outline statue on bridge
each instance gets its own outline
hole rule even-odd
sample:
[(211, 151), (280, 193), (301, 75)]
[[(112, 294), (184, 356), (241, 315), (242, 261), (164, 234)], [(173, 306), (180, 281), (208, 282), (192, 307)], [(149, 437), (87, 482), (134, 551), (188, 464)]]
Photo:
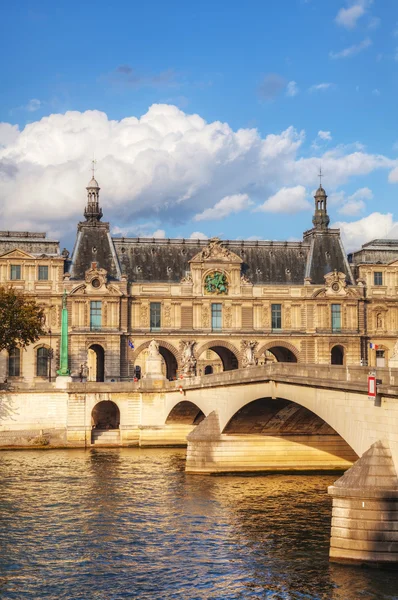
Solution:
[(187, 341), (181, 341), (181, 364), (182, 374), (186, 377), (190, 377), (195, 376), (196, 370), (196, 359), (194, 355), (194, 348), (197, 342), (189, 340)]
[(255, 356), (255, 352), (258, 342), (251, 340), (247, 341), (245, 339), (242, 343), (242, 366), (245, 368), (249, 367), (253, 367), (257, 365), (257, 359)]

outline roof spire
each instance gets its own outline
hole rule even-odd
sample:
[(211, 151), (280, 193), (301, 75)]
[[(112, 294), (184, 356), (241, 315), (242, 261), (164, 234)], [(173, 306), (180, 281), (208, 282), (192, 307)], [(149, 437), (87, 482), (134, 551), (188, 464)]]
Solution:
[(320, 185), (314, 196), (315, 202), (315, 212), (312, 221), (315, 229), (324, 231), (328, 229), (330, 219), (327, 213), (327, 195), (322, 185), (322, 179), (323, 173), (320, 165), (319, 173)]
[(87, 187), (87, 205), (85, 209), (84, 214), (86, 221), (91, 222), (99, 221), (102, 217), (102, 210), (99, 205), (99, 194), (100, 188), (94, 176), (95, 174), (95, 166), (97, 161), (93, 158), (91, 168), (92, 174), (92, 178)]

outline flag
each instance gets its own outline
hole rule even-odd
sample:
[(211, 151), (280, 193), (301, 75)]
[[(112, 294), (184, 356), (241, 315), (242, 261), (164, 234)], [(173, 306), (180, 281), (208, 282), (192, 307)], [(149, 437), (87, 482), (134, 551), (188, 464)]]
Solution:
[(132, 349), (134, 349), (134, 345), (132, 341), (129, 339), (128, 342), (128, 346)]
[(378, 349), (378, 345), (372, 343), (368, 344), (370, 345), (370, 349), (374, 349), (376, 350)]

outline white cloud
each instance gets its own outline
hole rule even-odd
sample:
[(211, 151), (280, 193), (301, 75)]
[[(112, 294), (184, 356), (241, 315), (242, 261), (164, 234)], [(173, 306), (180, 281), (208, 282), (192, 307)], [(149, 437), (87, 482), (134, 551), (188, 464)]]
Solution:
[(331, 141), (332, 139), (331, 132), (329, 131), (325, 131), (322, 130), (318, 131), (318, 137), (323, 140), (327, 141)]
[(42, 102), (38, 99), (34, 98), (30, 100), (29, 101), (25, 107), (24, 106), (25, 110), (26, 110), (30, 112), (34, 112), (41, 108), (42, 104)]
[(247, 194), (236, 194), (234, 195), (226, 196), (214, 205), (214, 207), (205, 209), (202, 213), (197, 214), (193, 217), (195, 221), (212, 220), (219, 220), (228, 216), (231, 214), (240, 212), (249, 208), (253, 203)]
[(309, 89), (309, 92), (322, 91), (326, 91), (326, 90), (331, 88), (333, 85), (332, 83), (324, 82), (326, 83), (321, 83), (312, 85)]
[(360, 249), (362, 244), (377, 238), (383, 238), (393, 236), (394, 232), (397, 228), (397, 224), (395, 224), (391, 213), (384, 214), (375, 212), (357, 221), (351, 222), (336, 222), (331, 227), (340, 229), (344, 245), (347, 252)]
[(342, 50), (338, 52), (329, 52), (330, 58), (335, 59), (348, 58), (354, 56), (358, 54), (367, 48), (372, 45), (372, 41), (370, 38), (366, 38), (358, 44), (355, 44)]
[(208, 240), (208, 236), (206, 234), (196, 231), (198, 232), (194, 232), (190, 235), (190, 239)]
[(287, 85), (286, 94), (288, 97), (292, 97), (296, 96), (299, 92), (299, 90), (296, 82), (294, 81), (290, 81)]
[(366, 206), (363, 200), (348, 200), (338, 211), (339, 213), (348, 216), (356, 216), (362, 213)]
[(304, 210), (312, 209), (312, 206), (307, 199), (307, 193), (305, 187), (301, 185), (298, 185), (290, 188), (286, 187), (281, 188), (277, 193), (271, 196), (260, 206), (255, 210), (259, 211), (277, 213), (295, 213)]
[(344, 8), (340, 9), (335, 19), (337, 24), (344, 27), (348, 29), (352, 29), (356, 27), (358, 19), (364, 15), (366, 11), (364, 6), (364, 2), (359, 2), (346, 9)]
[[(0, 124), (0, 218), (3, 229), (39, 230), (73, 232), (82, 215), (86, 201), (86, 185), (90, 178), (90, 158), (94, 152), (97, 160), (97, 178), (102, 188), (100, 197), (105, 219), (124, 230), (131, 229), (134, 235), (150, 235), (160, 227), (164, 230), (168, 221), (181, 224), (208, 209), (214, 208), (214, 199), (236, 195), (236, 190), (252, 199), (267, 198), (282, 188), (316, 186), (320, 160), (325, 171), (329, 190), (344, 184), (352, 177), (364, 176), (378, 169), (397, 169), (390, 176), (390, 181), (398, 180), (398, 161), (382, 155), (368, 153), (356, 146), (337, 146), (319, 156), (310, 156), (300, 150), (306, 135), (289, 126), (284, 132), (272, 133), (262, 137), (256, 129), (233, 130), (228, 124), (216, 121), (208, 123), (197, 114), (186, 114), (173, 105), (152, 105), (141, 118), (131, 116), (118, 121), (110, 119), (101, 111), (72, 112), (51, 115), (28, 125), (21, 131), (9, 124)], [(141, 220), (151, 221), (139, 229), (133, 226)]]
[(338, 211), (341, 214), (348, 216), (356, 216), (362, 213), (366, 207), (365, 200), (369, 200), (373, 199), (373, 192), (369, 188), (365, 187), (357, 190), (348, 197), (344, 191), (337, 192), (331, 195), (329, 199), (330, 200), (330, 204), (339, 206)]

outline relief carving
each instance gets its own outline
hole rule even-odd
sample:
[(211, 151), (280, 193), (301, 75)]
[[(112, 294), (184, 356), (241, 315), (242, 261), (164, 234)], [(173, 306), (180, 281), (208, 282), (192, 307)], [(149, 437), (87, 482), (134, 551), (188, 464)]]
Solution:
[(203, 328), (209, 328), (210, 326), (210, 311), (208, 306), (202, 306), (202, 317), (201, 319)]
[(163, 314), (164, 316), (164, 326), (167, 328), (171, 328), (172, 323), (171, 314), (171, 306), (169, 305), (165, 305)]
[(149, 327), (149, 309), (148, 305), (144, 304), (142, 304), (140, 308), (140, 322), (142, 327)]
[(226, 328), (228, 329), (232, 328), (232, 307), (230, 306), (225, 306), (224, 311), (224, 323)]
[(185, 377), (190, 377), (195, 376), (196, 372), (196, 359), (194, 355), (194, 348), (197, 342), (190, 340), (186, 341), (181, 341), (180, 345), (181, 355), (181, 366), (182, 372)]

